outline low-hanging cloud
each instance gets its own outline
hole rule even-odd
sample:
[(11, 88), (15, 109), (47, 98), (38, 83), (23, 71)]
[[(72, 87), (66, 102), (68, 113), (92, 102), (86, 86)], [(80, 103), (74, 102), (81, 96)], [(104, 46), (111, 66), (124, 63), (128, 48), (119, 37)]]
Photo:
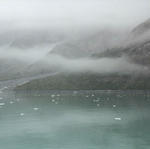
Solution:
[[(130, 62), (127, 57), (113, 58), (101, 58), (97, 59), (91, 58), (69, 59), (62, 56), (53, 54), (49, 55), (48, 54), (49, 50), (45, 49), (46, 50), (40, 50), (42, 49), (36, 47), (32, 49), (28, 50), (10, 49), (7, 46), (7, 51), (4, 47), (0, 49), (0, 59), (7, 60), (8, 58), (10, 62), (14, 60), (15, 60), (19, 62), (24, 63), (25, 66), (29, 66), (31, 65), (37, 68), (41, 69), (42, 67), (43, 66), (48, 68), (46, 69), (56, 68), (56, 70), (63, 72), (79, 73), (88, 72), (103, 74), (112, 73), (119, 73), (128, 74), (136, 72), (143, 72), (148, 71), (148, 68)], [(13, 63), (11, 64), (9, 65), (13, 65)]]
[[(90, 28), (95, 29), (97, 34), (97, 27), (100, 32), (101, 29), (115, 27), (118, 33), (120, 28), (132, 28), (148, 18), (150, 13), (150, 9), (149, 0), (141, 0), (143, 1), (135, 0), (74, 0), (12, 0), (0, 0), (0, 34), (1, 41), (0, 44), (0, 60), (9, 60), (10, 64), (15, 60), (22, 63), (26, 66), (33, 66), (39, 68), (41, 63), (41, 68), (45, 63), (45, 67), (49, 69), (52, 67), (56, 67), (58, 70), (66, 72), (83, 72), (106, 73), (116, 73), (114, 72), (127, 73), (140, 72), (147, 71), (147, 68), (133, 63), (129, 61), (127, 57), (115, 58), (105, 58), (95, 59), (91, 58), (69, 59), (61, 56), (55, 55), (48, 55), (48, 54), (52, 48), (49, 44), (49, 40), (44, 41), (45, 45), (41, 45), (43, 38), (48, 38), (44, 36), (40, 38), (42, 40), (36, 39), (34, 47), (30, 47), (27, 49), (20, 49), (14, 46), (10, 46), (6, 44), (12, 43), (17, 44), (17, 42), (26, 40), (21, 44), (28, 44), (32, 43), (32, 37), (30, 34), (25, 37), (26, 31), (30, 32), (36, 36), (36, 37), (40, 37), (39, 28), (41, 31), (49, 29), (55, 32), (60, 31), (64, 32), (67, 30), (71, 30), (70, 34), (72, 33), (71, 37), (75, 38), (74, 34), (73, 34), (76, 28), (79, 32), (85, 30), (90, 32)], [(32, 31), (36, 31), (38, 34), (32, 33)], [(100, 42), (96, 40), (98, 44)], [(118, 43), (121, 40), (117, 40)]]
[(113, 73), (119, 73), (128, 74), (136, 72), (143, 72), (148, 70), (148, 68), (142, 66), (129, 62), (128, 58), (123, 57), (117, 58), (102, 58), (98, 59), (88, 58), (72, 59), (68, 59), (61, 56), (55, 55), (53, 55), (46, 59), (46, 63), (47, 61), (51, 66), (51, 64), (56, 66), (61, 70), (65, 72), (80, 72), (78, 73), (87, 72), (98, 73), (102, 74)]

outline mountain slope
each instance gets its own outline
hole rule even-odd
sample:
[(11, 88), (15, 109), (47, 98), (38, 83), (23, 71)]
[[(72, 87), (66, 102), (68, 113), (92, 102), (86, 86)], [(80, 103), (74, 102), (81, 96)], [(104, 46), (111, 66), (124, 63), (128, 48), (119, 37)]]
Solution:
[(109, 89), (113, 90), (128, 89), (150, 89), (150, 77), (148, 76), (136, 76), (126, 75), (112, 74), (108, 75), (90, 74), (85, 73), (83, 74), (62, 74), (56, 75), (42, 79), (39, 79), (31, 81), (30, 82), (23, 85), (17, 87), (15, 90), (104, 90)]
[(125, 44), (127, 45), (119, 48), (112, 49), (99, 53), (94, 54), (93, 56), (98, 58), (103, 57), (120, 57), (125, 56), (129, 57), (132, 62), (143, 65), (148, 66), (150, 67), (150, 19), (145, 22), (139, 25), (133, 29), (129, 36), (128, 41), (130, 41)]
[(115, 58), (124, 56), (129, 58), (131, 62), (136, 63), (141, 65), (150, 67), (150, 41), (147, 41), (147, 42), (136, 45), (130, 46), (131, 47), (121, 48), (113, 49), (109, 50), (99, 53), (93, 54), (92, 57), (99, 58), (106, 57)]
[(150, 19), (147, 20), (136, 27), (132, 30), (132, 34), (135, 36), (140, 36), (150, 31)]
[(83, 35), (80, 37), (76, 37), (75, 39), (71, 39), (68, 41), (64, 42), (64, 43), (57, 46), (48, 54), (55, 54), (63, 56), (69, 58), (80, 58), (89, 56), (94, 53), (98, 52), (103, 51), (112, 47), (116, 47), (118, 42), (121, 42), (123, 37), (124, 36), (119, 34), (121, 33), (117, 33), (114, 31), (105, 30), (91, 34)]
[[(145, 76), (144, 72), (141, 72), (141, 74), (129, 74), (127, 75), (114, 73), (102, 75), (103, 74), (91, 74), (87, 73), (79, 74), (62, 74), (56, 75), (42, 79), (40, 79), (34, 80), (26, 84), (17, 87), (16, 90), (24, 89), (26, 90), (35, 89), (35, 90), (39, 89), (58, 90), (58, 89), (63, 90), (70, 90), (68, 89), (77, 90), (84, 90), (93, 89), (93, 90), (106, 89), (150, 89), (150, 78), (148, 72)], [(130, 37), (136, 34), (136, 42), (132, 40), (133, 41), (129, 42), (133, 44), (126, 44), (126, 46), (123, 46), (119, 48), (110, 49), (103, 52), (97, 53), (92, 55), (92, 58), (101, 59), (99, 58), (106, 57), (116, 58), (124, 56), (128, 57), (130, 62), (133, 63), (139, 64), (143, 66), (143, 68), (147, 68), (147, 66), (150, 70), (150, 39), (148, 35), (150, 29), (148, 24), (150, 23), (146, 21), (145, 23), (140, 25), (134, 29), (131, 33)], [(137, 41), (141, 38), (140, 42)], [(144, 36), (142, 35), (147, 35), (143, 38)]]

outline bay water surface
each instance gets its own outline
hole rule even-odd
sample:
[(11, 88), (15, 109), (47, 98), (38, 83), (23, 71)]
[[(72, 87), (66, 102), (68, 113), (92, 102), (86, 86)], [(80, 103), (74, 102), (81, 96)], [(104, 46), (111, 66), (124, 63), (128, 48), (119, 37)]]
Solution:
[(0, 149), (150, 149), (150, 91), (21, 91), (15, 92), (6, 89), (0, 91)]

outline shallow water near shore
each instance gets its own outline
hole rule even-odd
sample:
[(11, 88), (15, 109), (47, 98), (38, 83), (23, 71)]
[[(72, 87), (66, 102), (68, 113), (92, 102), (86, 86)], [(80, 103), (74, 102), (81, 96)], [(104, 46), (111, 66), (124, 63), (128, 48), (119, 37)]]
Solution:
[(31, 91), (25, 92), (23, 91), (17, 92), (5, 90), (0, 92), (0, 148), (5, 149), (150, 149), (150, 91)]

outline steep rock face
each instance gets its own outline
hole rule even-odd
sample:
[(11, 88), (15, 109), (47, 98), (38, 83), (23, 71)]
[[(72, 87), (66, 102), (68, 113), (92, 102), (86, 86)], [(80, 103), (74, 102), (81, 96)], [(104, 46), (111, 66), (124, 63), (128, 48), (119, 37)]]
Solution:
[[(133, 54), (141, 59), (140, 62), (143, 61), (143, 57), (147, 58), (146, 59), (144, 63), (144, 64), (149, 63), (147, 59), (149, 55), (149, 51), (150, 33), (150, 19), (142, 23), (133, 29), (129, 34), (125, 40), (124, 41), (125, 36), (121, 36), (117, 33), (105, 30), (95, 34), (87, 36), (86, 38), (82, 38), (77, 40), (71, 40), (57, 46), (49, 53), (52, 54), (57, 54), (66, 57), (71, 58), (75, 58), (86, 57), (94, 54), (95, 53), (102, 53), (102, 55), (109, 55), (109, 53), (110, 53), (117, 56), (119, 55), (115, 52), (122, 53), (128, 55), (132, 57), (138, 62), (138, 58), (137, 61)], [(122, 52), (119, 51), (121, 50)]]
[(132, 45), (136, 45), (136, 46), (146, 42), (149, 41), (150, 41), (150, 19), (148, 19), (148, 20), (140, 24), (133, 29), (128, 36), (128, 37), (125, 42), (125, 45), (132, 46)]
[(98, 58), (107, 57), (114, 58), (118, 57), (122, 57), (124, 56), (129, 58), (132, 62), (146, 66), (149, 66), (150, 68), (150, 41), (147, 41), (147, 42), (136, 45), (130, 46), (131, 47), (121, 48), (113, 49), (105, 51), (101, 53), (94, 54), (93, 57)]
[(150, 67), (150, 41), (149, 41), (147, 42), (146, 42), (142, 44), (137, 47), (136, 46), (125, 50), (124, 49), (124, 53), (128, 55), (132, 61), (134, 61), (136, 63), (148, 66)]
[(123, 45), (125, 45), (125, 46), (118, 48), (111, 49), (103, 52), (94, 54), (93, 56), (98, 58), (103, 57), (120, 57), (125, 56), (129, 57), (132, 62), (144, 65), (150, 67), (150, 18), (149, 20), (139, 25), (133, 29), (129, 36), (128, 41), (130, 41)]
[(135, 36), (140, 36), (150, 31), (150, 19), (148, 19), (148, 20), (139, 25), (132, 30), (132, 34)]
[(69, 58), (78, 58), (90, 56), (92, 54), (98, 52), (103, 51), (112, 47), (116, 47), (118, 43), (118, 41), (122, 41), (123, 35), (121, 35), (112, 31), (108, 31), (104, 30), (105, 31), (101, 31), (92, 35), (88, 35), (85, 37), (74, 40), (70, 40), (65, 42), (64, 43), (57, 46), (48, 54), (56, 54)]

